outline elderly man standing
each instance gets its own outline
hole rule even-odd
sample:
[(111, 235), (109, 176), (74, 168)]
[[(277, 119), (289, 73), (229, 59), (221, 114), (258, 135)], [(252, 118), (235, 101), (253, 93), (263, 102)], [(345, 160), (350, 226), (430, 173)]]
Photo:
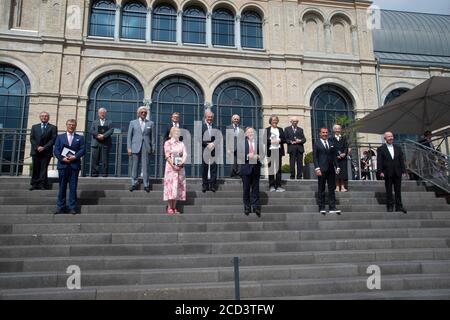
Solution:
[(30, 191), (37, 189), (49, 189), (50, 187), (48, 180), (47, 170), (52, 156), (53, 148), (57, 135), (57, 127), (49, 123), (50, 115), (46, 112), (41, 112), (39, 116), (41, 122), (32, 126), (30, 135), (31, 149), (30, 155), (32, 156), (33, 171), (32, 175)]
[(395, 211), (400, 212), (407, 213), (402, 204), (401, 191), (401, 186), (402, 176), (406, 176), (406, 170), (403, 153), (401, 147), (397, 145), (394, 145), (394, 136), (392, 132), (386, 132), (384, 135), (384, 139), (386, 143), (377, 149), (377, 171), (381, 178), (385, 179), (385, 187), (387, 195), (387, 212), (393, 212), (394, 201), (392, 193), (392, 186), (394, 186), (395, 196)]
[[(296, 176), (300, 180), (302, 177), (303, 163), (304, 145), (307, 141), (304, 135), (303, 129), (297, 126), (299, 121), (297, 117), (292, 117), (290, 121), (291, 122), (291, 126), (285, 128), (285, 132), (286, 140), (288, 146), (288, 150), (290, 161), (290, 179), (295, 179)], [(297, 175), (296, 175), (295, 170), (296, 165), (297, 167)]]
[(129, 190), (131, 192), (137, 189), (138, 177), (138, 170), (139, 162), (141, 162), (143, 177), (144, 189), (147, 193), (150, 192), (149, 178), (148, 173), (149, 155), (154, 153), (155, 149), (155, 126), (153, 122), (147, 119), (148, 111), (146, 107), (140, 107), (137, 111), (138, 119), (131, 121), (129, 126), (127, 140), (127, 145), (128, 155), (131, 156), (131, 186)]
[[(216, 193), (217, 188), (216, 184), (217, 176), (217, 164), (214, 158), (216, 154), (216, 144), (215, 140), (214, 129), (217, 129), (213, 123), (214, 119), (214, 113), (208, 110), (204, 115), (204, 121), (202, 125), (202, 151), (202, 192), (204, 193), (209, 190)], [(205, 149), (208, 149), (206, 153), (205, 154)]]
[(239, 136), (243, 137), (244, 135), (244, 129), (240, 124), (240, 116), (236, 114), (234, 115), (233, 115), (231, 120), (232, 124), (226, 127), (227, 130), (233, 130), (234, 144), (233, 143), (234, 148), (231, 150), (227, 150), (227, 153), (232, 154), (233, 154), (233, 160), (234, 158), (233, 164), (231, 168), (230, 177), (233, 178), (238, 178), (240, 174), (239, 173), (239, 166), (237, 162), (237, 150), (238, 138)]
[(92, 137), (91, 144), (92, 153), (91, 174), (92, 177), (98, 177), (99, 173), (99, 165), (100, 157), (102, 162), (103, 168), (103, 177), (108, 177), (108, 159), (109, 151), (112, 145), (112, 140), (111, 135), (113, 134), (114, 130), (112, 126), (112, 122), (108, 119), (106, 119), (107, 110), (104, 108), (100, 108), (98, 111), (99, 118), (93, 121), (91, 128), (91, 133)]

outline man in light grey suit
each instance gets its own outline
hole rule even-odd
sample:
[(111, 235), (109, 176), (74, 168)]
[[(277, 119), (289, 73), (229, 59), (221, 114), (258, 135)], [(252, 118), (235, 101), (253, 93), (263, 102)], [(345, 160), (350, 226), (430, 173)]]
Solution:
[(101, 157), (103, 167), (103, 177), (108, 177), (108, 159), (109, 151), (112, 145), (112, 135), (114, 131), (111, 120), (107, 119), (106, 118), (107, 109), (101, 107), (98, 111), (99, 118), (93, 121), (90, 132), (92, 136), (91, 145), (92, 152), (91, 173), (91, 177), (98, 177), (99, 173), (99, 161)]
[(149, 156), (154, 153), (155, 147), (155, 127), (154, 123), (146, 118), (148, 112), (146, 107), (140, 107), (137, 111), (138, 119), (130, 121), (127, 139), (127, 143), (128, 155), (132, 157), (131, 162), (132, 167), (131, 172), (132, 183), (130, 189), (131, 192), (137, 189), (139, 159), (141, 162), (143, 175), (144, 189), (148, 193), (150, 190), (148, 175), (148, 170)]

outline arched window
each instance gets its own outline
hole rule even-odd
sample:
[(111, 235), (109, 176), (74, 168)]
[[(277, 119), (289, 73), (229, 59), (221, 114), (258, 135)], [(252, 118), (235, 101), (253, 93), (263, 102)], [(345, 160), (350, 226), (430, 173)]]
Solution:
[(147, 10), (146, 6), (142, 3), (138, 1), (133, 1), (125, 4), (123, 8), (122, 17), (122, 25), (121, 37), (128, 39), (134, 39), (145, 40), (146, 26), (146, 14)]
[(253, 11), (247, 11), (242, 14), (241, 20), (241, 43), (242, 47), (247, 48), (263, 48), (263, 39), (262, 20), (259, 14)]
[[(391, 102), (403, 94), (409, 91), (409, 89), (405, 88), (399, 88), (391, 91), (386, 97), (384, 103), (385, 105)], [(395, 142), (399, 142), (403, 141), (407, 139), (410, 140), (417, 141), (420, 139), (420, 135), (408, 134), (395, 134), (395, 131), (394, 134), (394, 140)]]
[[(214, 90), (212, 103), (213, 103), (212, 111), (215, 113), (215, 122), (226, 138), (226, 126), (230, 125), (232, 115), (236, 114), (240, 115), (241, 121), (241, 125), (245, 127), (250, 126), (257, 130), (263, 128), (262, 117), (262, 107), (261, 96), (254, 86), (243, 80), (234, 79), (223, 82)], [(227, 164), (219, 167), (221, 177), (222, 176), (229, 176), (231, 165)], [(224, 148), (227, 146), (224, 143)]]
[(183, 43), (193, 43), (202, 44), (206, 43), (206, 16), (205, 11), (201, 8), (197, 6), (193, 6), (186, 9), (183, 13)]
[(235, 46), (235, 39), (234, 41), (235, 33), (234, 16), (231, 11), (223, 8), (214, 10), (212, 17), (212, 41), (213, 45), (228, 46)]
[(152, 20), (152, 40), (157, 41), (176, 42), (176, 36), (177, 14), (175, 8), (168, 4), (162, 4), (155, 7), (153, 11)]
[(115, 2), (111, 0), (101, 0), (93, 2), (91, 9), (90, 21), (89, 28), (89, 35), (93, 36), (110, 37), (114, 37), (115, 17)]
[[(165, 142), (163, 138), (166, 129), (171, 122), (171, 114), (174, 112), (180, 112), (180, 123), (190, 132), (193, 138), (194, 132), (194, 121), (201, 121), (203, 116), (204, 104), (204, 95), (199, 85), (192, 80), (188, 78), (180, 76), (174, 76), (162, 80), (155, 88), (152, 94), (152, 100), (151, 117), (157, 125), (158, 135), (156, 158), (158, 172), (156, 172), (158, 176), (162, 177), (164, 173), (164, 153), (163, 146)], [(199, 165), (185, 165), (186, 175), (190, 177), (196, 177), (200, 176), (200, 169)], [(187, 151), (192, 155), (192, 150)]]
[(354, 119), (354, 110), (352, 100), (350, 96), (346, 91), (339, 87), (334, 85), (322, 85), (314, 91), (311, 98), (312, 116), (311, 120), (312, 122), (312, 126), (313, 138), (314, 140), (319, 138), (318, 131), (322, 126), (328, 128), (330, 133), (332, 132), (332, 127), (336, 122), (339, 117), (345, 116), (349, 119)]
[(29, 102), (30, 82), (24, 72), (12, 66), (0, 64), (0, 158), (1, 163), (0, 174), (19, 175), (22, 171), (22, 165), (24, 158), (24, 153), (26, 137), (25, 131), (27, 127)]
[[(116, 131), (119, 135), (113, 135), (113, 141), (109, 159), (110, 167), (108, 171), (118, 176), (128, 176), (128, 158), (126, 144), (127, 133), (130, 121), (137, 118), (136, 111), (143, 104), (144, 92), (142, 85), (133, 77), (129, 75), (121, 73), (112, 73), (101, 77), (94, 82), (89, 91), (89, 96), (87, 116), (87, 130), (89, 130), (93, 122), (98, 116), (98, 109), (102, 107), (107, 108), (107, 118), (111, 120)], [(91, 158), (90, 151), (90, 139), (86, 139), (87, 149), (87, 154), (85, 157), (85, 173), (89, 174)]]

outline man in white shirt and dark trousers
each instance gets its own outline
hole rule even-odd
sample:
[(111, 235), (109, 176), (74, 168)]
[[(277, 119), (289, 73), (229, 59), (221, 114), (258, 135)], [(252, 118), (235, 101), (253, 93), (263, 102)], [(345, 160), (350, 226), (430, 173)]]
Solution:
[(386, 143), (377, 149), (377, 170), (381, 178), (385, 180), (385, 187), (387, 195), (387, 212), (393, 212), (394, 201), (392, 193), (392, 186), (394, 186), (395, 198), (395, 211), (400, 212), (407, 213), (402, 204), (401, 191), (401, 186), (402, 176), (406, 176), (406, 169), (404, 161), (404, 156), (401, 147), (394, 144), (394, 136), (392, 132), (385, 132), (384, 138)]
[(100, 108), (98, 111), (99, 118), (93, 121), (90, 132), (92, 136), (91, 143), (92, 154), (91, 171), (91, 177), (98, 177), (99, 173), (99, 167), (100, 157), (103, 167), (103, 177), (108, 177), (108, 161), (109, 151), (112, 146), (112, 139), (111, 135), (113, 134), (114, 130), (112, 126), (112, 122), (108, 119), (106, 119), (107, 110), (104, 108)]
[(340, 170), (337, 161), (338, 151), (332, 142), (328, 138), (328, 128), (320, 128), (320, 139), (314, 142), (313, 151), (313, 155), (316, 175), (318, 178), (318, 188), (319, 198), (318, 196), (319, 211), (321, 214), (326, 215), (325, 204), (325, 185), (328, 184), (329, 200), (329, 213), (335, 213), (339, 215), (341, 214), (341, 210), (336, 210), (336, 200), (335, 196), (336, 180), (336, 174), (339, 174)]

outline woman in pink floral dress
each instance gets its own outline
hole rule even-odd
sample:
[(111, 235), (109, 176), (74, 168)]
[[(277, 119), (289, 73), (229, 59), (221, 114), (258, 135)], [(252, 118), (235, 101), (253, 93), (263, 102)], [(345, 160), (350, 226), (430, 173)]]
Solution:
[(170, 131), (169, 135), (170, 139), (165, 142), (164, 147), (166, 162), (164, 180), (164, 201), (168, 201), (167, 212), (170, 215), (180, 213), (176, 208), (176, 204), (178, 200), (185, 201), (186, 199), (186, 181), (184, 165), (187, 158), (186, 149), (184, 143), (179, 141), (180, 131), (177, 127), (173, 127)]

